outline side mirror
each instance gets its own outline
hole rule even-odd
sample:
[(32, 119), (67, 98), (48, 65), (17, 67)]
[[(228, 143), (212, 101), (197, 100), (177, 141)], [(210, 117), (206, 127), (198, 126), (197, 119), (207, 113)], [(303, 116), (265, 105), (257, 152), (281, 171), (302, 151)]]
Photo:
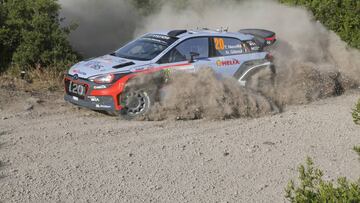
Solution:
[(201, 56), (200, 55), (200, 54), (196, 52), (190, 52), (190, 57), (191, 55), (190, 62), (191, 63), (195, 62), (195, 57)]

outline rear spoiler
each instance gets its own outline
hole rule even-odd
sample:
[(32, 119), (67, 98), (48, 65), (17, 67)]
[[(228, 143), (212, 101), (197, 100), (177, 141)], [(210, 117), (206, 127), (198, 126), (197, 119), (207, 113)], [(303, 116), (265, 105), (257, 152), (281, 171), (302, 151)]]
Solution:
[(276, 33), (268, 30), (260, 29), (241, 29), (239, 32), (243, 34), (249, 34), (254, 36), (257, 42), (258, 43), (263, 47), (272, 45), (273, 44), (276, 42)]

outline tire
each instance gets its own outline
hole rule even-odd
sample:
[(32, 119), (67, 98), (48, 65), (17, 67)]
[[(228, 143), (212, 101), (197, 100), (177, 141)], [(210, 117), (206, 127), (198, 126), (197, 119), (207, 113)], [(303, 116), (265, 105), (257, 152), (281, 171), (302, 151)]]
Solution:
[(149, 113), (151, 108), (154, 104), (155, 100), (155, 90), (151, 88), (129, 88), (123, 93), (119, 96), (120, 103), (122, 104), (123, 108), (120, 112), (120, 116), (127, 120), (131, 120), (140, 118), (145, 116)]

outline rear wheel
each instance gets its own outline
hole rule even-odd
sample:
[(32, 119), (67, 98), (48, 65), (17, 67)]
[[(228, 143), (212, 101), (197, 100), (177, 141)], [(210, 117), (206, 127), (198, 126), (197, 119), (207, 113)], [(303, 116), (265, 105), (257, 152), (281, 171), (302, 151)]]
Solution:
[(248, 88), (256, 90), (262, 89), (264, 87), (274, 87), (275, 80), (276, 74), (275, 68), (272, 64), (271, 66), (264, 68), (259, 69), (248, 77), (247, 78), (245, 86)]

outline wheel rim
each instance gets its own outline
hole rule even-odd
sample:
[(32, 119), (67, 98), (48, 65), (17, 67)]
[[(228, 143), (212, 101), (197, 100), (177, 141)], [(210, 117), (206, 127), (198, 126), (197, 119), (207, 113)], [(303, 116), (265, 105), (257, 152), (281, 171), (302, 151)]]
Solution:
[(147, 103), (147, 98), (146, 93), (145, 93), (141, 91), (136, 91), (138, 92), (129, 92), (126, 96), (124, 100), (126, 112), (129, 115), (136, 115), (140, 114), (145, 111)]

